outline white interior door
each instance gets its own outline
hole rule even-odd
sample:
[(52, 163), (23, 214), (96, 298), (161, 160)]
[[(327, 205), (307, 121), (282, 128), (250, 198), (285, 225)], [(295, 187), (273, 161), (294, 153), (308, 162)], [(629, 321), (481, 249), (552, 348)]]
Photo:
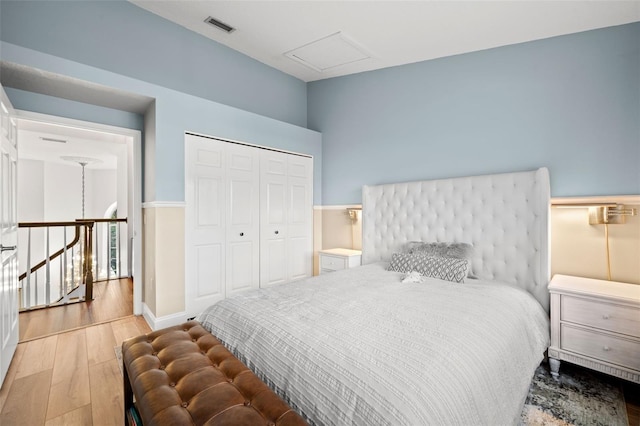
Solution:
[(313, 270), (313, 201), (312, 192), (313, 170), (313, 162), (312, 158), (293, 155), (288, 155), (288, 183), (287, 187), (288, 217), (288, 226), (287, 235), (289, 248), (288, 281), (293, 281), (312, 276)]
[(19, 332), (18, 323), (18, 271), (17, 246), (17, 127), (10, 114), (13, 110), (4, 90), (0, 87), (0, 175), (1, 179), (0, 190), (0, 260), (1, 264), (0, 277), (0, 383), (3, 382), (10, 364), (17, 345)]
[(261, 192), (260, 197), (261, 231), (260, 268), (260, 286), (265, 287), (287, 282), (287, 223), (288, 219), (287, 204), (287, 154), (273, 151), (263, 150), (260, 154), (261, 159), (260, 182)]
[(259, 149), (251, 147), (193, 135), (185, 136), (185, 190), (186, 206), (185, 210), (186, 258), (186, 308), (189, 316), (197, 314), (215, 302), (239, 292), (259, 287), (260, 228), (259, 211), (259, 170), (260, 164)]
[(227, 225), (226, 242), (227, 251), (226, 278), (226, 297), (259, 286), (259, 262), (260, 250), (259, 243), (260, 239), (259, 230), (259, 150), (251, 147), (230, 143), (219, 142), (225, 144), (227, 163), (227, 186), (228, 202), (226, 206)]
[(225, 180), (226, 169), (224, 147), (222, 142), (190, 135), (185, 136), (185, 235), (187, 243), (185, 247), (186, 285), (185, 291), (187, 312), (191, 317), (217, 301), (225, 298), (225, 284), (226, 258), (225, 254), (226, 220), (225, 208), (227, 198)]
[(261, 242), (260, 261), (261, 287), (285, 283), (312, 276), (313, 267), (313, 212), (312, 199), (313, 159), (308, 157), (264, 150), (261, 154)]

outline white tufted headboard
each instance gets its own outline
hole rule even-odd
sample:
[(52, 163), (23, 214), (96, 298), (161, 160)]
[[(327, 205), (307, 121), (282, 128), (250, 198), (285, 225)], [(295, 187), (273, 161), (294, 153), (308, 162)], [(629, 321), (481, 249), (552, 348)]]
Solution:
[(408, 241), (451, 242), (462, 242), (474, 244), (474, 254), (471, 264), (471, 274), (480, 279), (513, 283), (531, 293), (548, 312), (549, 308), (548, 282), (550, 274), (549, 257), (549, 228), (548, 223), (550, 195), (549, 173), (546, 167), (533, 171), (371, 186), (363, 186), (363, 245), (362, 264), (388, 260)]

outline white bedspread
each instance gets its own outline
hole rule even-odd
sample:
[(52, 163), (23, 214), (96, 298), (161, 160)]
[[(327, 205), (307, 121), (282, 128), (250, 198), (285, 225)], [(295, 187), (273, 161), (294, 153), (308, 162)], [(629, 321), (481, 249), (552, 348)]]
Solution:
[(401, 283), (402, 273), (384, 271), (384, 264), (372, 264), (277, 287), (252, 291), (221, 301), (200, 314), (197, 319), (312, 424), (325, 425), (454, 425), (496, 425), (517, 423), (530, 381), (548, 343), (548, 318), (539, 303), (525, 291), (507, 285), (469, 280), (464, 284), (428, 279), (422, 283)]

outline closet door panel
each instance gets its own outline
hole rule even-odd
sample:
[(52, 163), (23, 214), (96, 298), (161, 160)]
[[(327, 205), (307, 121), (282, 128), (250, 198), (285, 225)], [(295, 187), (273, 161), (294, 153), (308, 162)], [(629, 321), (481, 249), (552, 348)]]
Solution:
[(262, 287), (280, 284), (287, 282), (286, 245), (284, 238), (277, 239), (273, 238), (262, 243), (263, 250), (261, 252), (261, 280), (260, 285)]
[(256, 218), (257, 212), (253, 207), (254, 201), (260, 200), (254, 193), (254, 185), (258, 185), (248, 179), (235, 178), (230, 180), (229, 185), (230, 200), (229, 211), (229, 225), (237, 227), (252, 227)]
[(256, 269), (251, 265), (258, 261), (255, 254), (257, 246), (256, 243), (250, 241), (248, 242), (234, 242), (227, 245), (227, 257), (228, 261), (227, 270), (226, 296), (232, 295), (238, 292), (257, 287), (259, 283), (257, 280), (258, 276)]
[(287, 282), (287, 245), (286, 241), (287, 235), (287, 154), (270, 151), (260, 151), (261, 160), (260, 181), (261, 190), (260, 197), (261, 233), (260, 256), (260, 286), (264, 287)]
[(224, 247), (220, 244), (213, 244), (209, 245), (202, 245), (196, 246), (196, 285), (196, 299), (219, 296), (220, 294), (224, 294), (224, 277), (223, 273), (224, 269), (222, 266)]
[(279, 152), (271, 151), (262, 151), (262, 163), (261, 165), (264, 172), (270, 175), (274, 176), (278, 175), (286, 178), (287, 172), (287, 154)]
[(312, 276), (313, 267), (313, 230), (312, 220), (313, 216), (312, 195), (313, 163), (312, 158), (290, 155), (288, 166), (288, 183), (287, 187), (288, 203), (287, 209), (288, 215), (288, 229), (289, 261), (288, 280), (292, 281)]
[(196, 228), (213, 227), (212, 232), (220, 232), (220, 227), (223, 222), (223, 211), (222, 207), (219, 203), (223, 198), (224, 184), (221, 177), (206, 177), (198, 176), (195, 183), (196, 191), (195, 203), (196, 217)]
[(308, 251), (308, 247), (310, 242), (308, 238), (300, 237), (289, 238), (289, 247), (292, 254), (289, 258), (288, 281), (294, 281), (309, 277), (311, 275), (310, 270), (312, 267), (311, 262), (312, 260), (311, 255), (305, 255)]
[(224, 270), (225, 257), (224, 242), (225, 238), (224, 219), (224, 211), (221, 207), (224, 200), (224, 183), (220, 176), (205, 177), (198, 176), (195, 183), (196, 191), (196, 216), (194, 232), (196, 243), (196, 268), (197, 272), (196, 279), (195, 298), (203, 303), (208, 303), (206, 299), (224, 297)]
[(227, 258), (226, 295), (229, 296), (238, 292), (259, 286), (259, 247), (260, 238), (259, 229), (260, 225), (259, 180), (259, 152), (254, 148), (228, 143), (227, 148), (228, 167), (227, 174), (228, 183), (227, 224)]
[(290, 185), (290, 225), (308, 225), (308, 214), (309, 208), (307, 200), (308, 198), (308, 187), (303, 183), (294, 183)]
[(185, 139), (185, 199), (186, 203), (185, 214), (185, 237), (188, 242), (185, 246), (186, 281), (185, 286), (186, 308), (189, 314), (194, 314), (225, 297), (226, 257), (225, 253), (226, 237), (226, 220), (224, 207), (227, 201), (225, 152), (223, 143), (219, 141), (187, 135)]

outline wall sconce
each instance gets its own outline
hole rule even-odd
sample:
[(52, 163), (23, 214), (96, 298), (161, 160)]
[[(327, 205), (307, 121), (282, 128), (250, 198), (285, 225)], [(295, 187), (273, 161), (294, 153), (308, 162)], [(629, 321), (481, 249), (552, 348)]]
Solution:
[(347, 214), (351, 220), (352, 222), (356, 222), (358, 220), (359, 212), (363, 211), (362, 210), (361, 208), (347, 208)]
[(604, 224), (605, 228), (606, 251), (607, 263), (607, 272), (608, 280), (611, 280), (610, 252), (609, 249), (609, 235), (608, 224), (625, 224), (627, 216), (635, 216), (638, 211), (634, 208), (629, 208), (623, 205), (613, 204), (612, 205), (592, 206), (588, 208), (589, 214), (589, 225), (597, 225)]

